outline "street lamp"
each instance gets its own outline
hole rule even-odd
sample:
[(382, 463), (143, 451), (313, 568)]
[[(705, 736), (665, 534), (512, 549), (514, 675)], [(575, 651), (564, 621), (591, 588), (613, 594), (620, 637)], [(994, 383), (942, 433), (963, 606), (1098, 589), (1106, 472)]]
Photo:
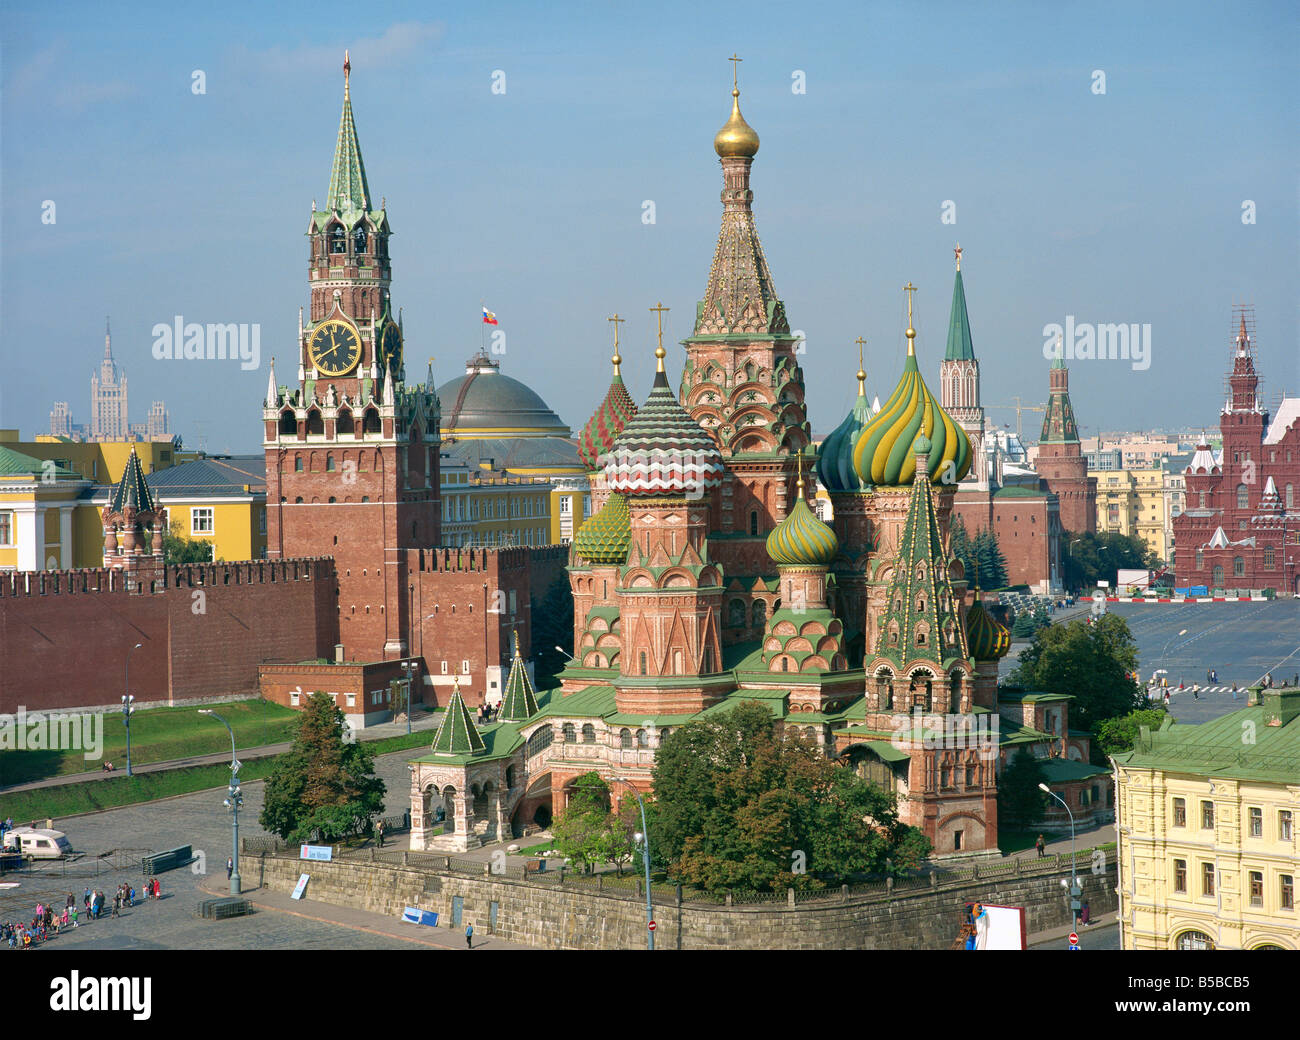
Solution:
[(568, 652), (558, 645), (555, 645), (554, 649), (567, 657), (571, 661), (575, 660), (574, 656)]
[(125, 692), (121, 699), (126, 735), (126, 773), (129, 778), (132, 774), (130, 752), (130, 717), (134, 710), (133, 705), (134, 697), (130, 694), (129, 675), (129, 666), (131, 654), (142, 647), (142, 643), (138, 643), (129, 649), (126, 658)]
[(243, 802), (237, 774), (240, 764), (236, 758), (235, 737), (229, 723), (222, 717), (213, 711), (206, 709), (198, 709), (198, 713), (215, 718), (223, 724), (230, 733), (232, 745), (231, 780), (227, 799), (223, 802), (232, 812), (233, 829), (232, 844), (232, 873), (230, 879), (230, 890), (232, 895), (240, 895), (242, 891), (242, 883), (239, 871), (239, 842), (238, 811)]
[(411, 720), (412, 712), (412, 672), (418, 668), (418, 663), (410, 659), (401, 662), (400, 666), (403, 672), (404, 677), (403, 681), (405, 690), (405, 710), (407, 722), (407, 736), (412, 734), (412, 724)]
[(1046, 783), (1039, 783), (1039, 789), (1057, 800), (1065, 807), (1071, 823), (1071, 884), (1070, 891), (1073, 926), (1077, 928), (1077, 919), (1080, 908), (1080, 902), (1081, 890), (1077, 882), (1075, 860), (1075, 825), (1072, 812), (1065, 800), (1051, 790)]
[(634, 841), (641, 847), (645, 876), (645, 882), (647, 933), (647, 950), (654, 951), (654, 925), (650, 876), (650, 845), (644, 803), (640, 793), (629, 780), (619, 777), (610, 777), (611, 781), (625, 784), (638, 800), (642, 821), (642, 831), (634, 835)]

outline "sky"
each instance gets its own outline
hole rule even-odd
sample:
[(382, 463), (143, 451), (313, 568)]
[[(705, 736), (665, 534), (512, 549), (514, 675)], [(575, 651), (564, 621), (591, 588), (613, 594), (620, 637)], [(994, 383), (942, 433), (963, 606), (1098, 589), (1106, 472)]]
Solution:
[[(933, 390), (945, 346), (957, 242), (990, 425), (1016, 424), (1015, 402), (1044, 404), (1051, 325), (1148, 324), (1143, 357), (1069, 359), (1071, 398), (1082, 431), (1218, 426), (1236, 303), (1254, 304), (1264, 404), (1300, 391), (1296, 109), (1300, 11), (1293, 3), (912, 3), (575, 5), (398, 3), (359, 8), (325, 1), (308, 4), (0, 4), (0, 426), (46, 434), (54, 401), (69, 400), (75, 422), (89, 422), (89, 381), (102, 356), (105, 315), (112, 316), (114, 355), (129, 377), (131, 421), (143, 422), (150, 402), (164, 399), (187, 448), (259, 452), (267, 363), (276, 354), (278, 382), (292, 378), (299, 308), (308, 302), (306, 229), (313, 199), (325, 199), (342, 103), (344, 49), (351, 50), (353, 107), (371, 192), (389, 207), (394, 305), (403, 308), (409, 378), (420, 380), (431, 355), (438, 384), (460, 375), (482, 337), (481, 303), (495, 311), (505, 334), (502, 370), (532, 386), (577, 433), (608, 386), (611, 314), (622, 314), (624, 376), (638, 401), (653, 378), (654, 304), (667, 305), (666, 343), (688, 337), (717, 241), (722, 173), (711, 140), (730, 113), (731, 54), (740, 54), (741, 109), (762, 140), (751, 174), (757, 229), (791, 325), (806, 336), (802, 361), (814, 434), (828, 433), (852, 407), (857, 337), (865, 337), (869, 392), (887, 398), (902, 371), (906, 282), (916, 285), (917, 354)], [(261, 325), (259, 363), (155, 359), (153, 326), (187, 320)], [(1026, 440), (1035, 440), (1042, 414), (1024, 413)], [(668, 355), (674, 379), (685, 355), (675, 344)]]

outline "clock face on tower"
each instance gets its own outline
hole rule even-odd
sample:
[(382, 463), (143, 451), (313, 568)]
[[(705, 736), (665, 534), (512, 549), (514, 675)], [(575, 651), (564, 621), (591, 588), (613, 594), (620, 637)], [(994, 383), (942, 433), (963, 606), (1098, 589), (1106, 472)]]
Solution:
[(402, 336), (398, 326), (390, 321), (384, 328), (381, 343), (382, 355), (386, 368), (397, 368), (401, 363)]
[(321, 322), (311, 334), (308, 345), (309, 356), (316, 369), (328, 376), (341, 376), (347, 374), (356, 366), (360, 356), (360, 338), (358, 332), (350, 323), (336, 319)]

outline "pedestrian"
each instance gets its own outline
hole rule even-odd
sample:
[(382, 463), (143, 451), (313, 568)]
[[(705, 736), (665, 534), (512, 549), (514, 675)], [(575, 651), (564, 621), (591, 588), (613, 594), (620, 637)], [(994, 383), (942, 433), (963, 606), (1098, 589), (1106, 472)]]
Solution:
[(466, 927), (465, 935), (467, 945), (467, 949), (472, 949), (473, 926), (471, 924)]
[(232, 878), (234, 866), (233, 857), (228, 857), (227, 866), (227, 877), (228, 881)]
[(1088, 900), (1084, 900), (1081, 907), (1080, 918), (1082, 924), (1086, 926), (1090, 924), (1090, 908)]
[(161, 898), (160, 891), (160, 881), (155, 877), (152, 882), (153, 890), (153, 898), (158, 901)]
[(1170, 702), (1170, 696), (1169, 691), (1165, 690), (1163, 699), (1165, 708), (1168, 709)]
[(115, 894), (113, 903), (113, 907), (111, 916), (115, 918), (120, 917), (120, 910), (122, 902), (122, 893), (120, 887)]
[(382, 848), (384, 845), (384, 823), (381, 818), (376, 825), (377, 845)]
[(1035, 845), (1037, 853), (1037, 857), (1040, 859), (1044, 857), (1045, 853), (1045, 845), (1044, 836), (1040, 833), (1037, 837)]
[(74, 929), (78, 927), (78, 908), (74, 905), (71, 909), (71, 916), (72, 926)]
[(1194, 700), (1195, 699), (1199, 700), (1199, 684), (1194, 684), (1193, 689)]

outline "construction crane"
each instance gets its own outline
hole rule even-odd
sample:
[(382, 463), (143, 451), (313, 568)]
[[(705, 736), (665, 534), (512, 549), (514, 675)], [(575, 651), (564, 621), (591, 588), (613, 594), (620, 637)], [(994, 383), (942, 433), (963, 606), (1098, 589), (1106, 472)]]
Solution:
[(1016, 396), (1012, 398), (1016, 404), (1008, 404), (994, 405), (986, 406), (990, 409), (1010, 409), (1014, 408), (1017, 414), (1017, 439), (1022, 437), (1022, 411), (1041, 412), (1046, 412), (1046, 407), (1042, 406), (1022, 405), (1020, 396)]

